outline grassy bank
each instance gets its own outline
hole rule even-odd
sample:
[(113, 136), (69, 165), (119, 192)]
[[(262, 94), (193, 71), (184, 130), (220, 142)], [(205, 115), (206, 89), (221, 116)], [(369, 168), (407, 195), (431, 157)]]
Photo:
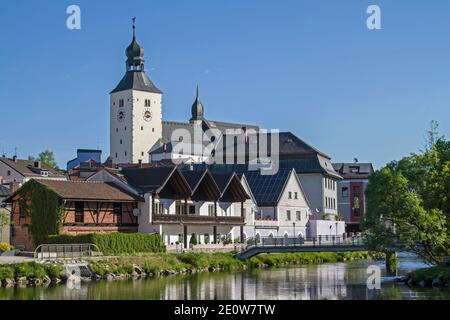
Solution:
[(408, 274), (408, 278), (407, 280), (409, 285), (425, 287), (448, 287), (450, 284), (450, 266), (436, 266), (431, 268), (420, 269), (412, 272)]
[[(107, 257), (89, 262), (89, 266), (95, 274), (97, 279), (106, 278), (110, 279), (118, 276), (122, 278), (133, 275), (137, 275), (143, 272), (147, 276), (156, 276), (202, 272), (241, 270), (252, 268), (278, 267), (292, 265), (306, 265), (369, 259), (369, 252), (333, 252), (331, 253), (297, 253), (275, 254), (261, 254), (245, 261), (238, 260), (234, 257), (234, 253), (172, 253), (138, 254), (131, 256)], [(0, 265), (0, 279), (6, 287), (6, 282), (10, 283), (27, 282), (32, 285), (35, 279), (46, 279), (43, 283), (60, 278), (63, 270), (62, 266), (51, 264), (40, 264), (34, 263), (23, 263), (12, 265)]]
[(335, 253), (298, 253), (276, 254), (261, 254), (243, 262), (235, 258), (233, 253), (177, 253), (149, 254), (134, 256), (126, 256), (104, 259), (90, 263), (91, 270), (100, 276), (105, 276), (108, 274), (131, 274), (135, 270), (134, 266), (139, 266), (147, 275), (158, 275), (175, 274), (196, 272), (217, 271), (242, 270), (249, 268), (255, 268), (278, 267), (290, 265), (305, 265), (368, 259), (370, 255), (366, 252), (339, 252)]

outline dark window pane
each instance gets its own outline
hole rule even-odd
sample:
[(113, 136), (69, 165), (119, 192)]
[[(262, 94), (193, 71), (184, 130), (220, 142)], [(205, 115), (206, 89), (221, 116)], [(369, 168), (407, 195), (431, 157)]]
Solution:
[(75, 223), (83, 223), (84, 221), (84, 203), (82, 202), (76, 202), (75, 205)]

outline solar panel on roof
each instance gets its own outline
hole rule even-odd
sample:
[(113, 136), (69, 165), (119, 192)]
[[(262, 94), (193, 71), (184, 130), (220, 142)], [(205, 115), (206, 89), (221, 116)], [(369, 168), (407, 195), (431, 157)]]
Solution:
[(245, 173), (248, 183), (255, 198), (258, 204), (269, 205), (274, 205), (280, 195), (282, 191), (287, 178), (290, 173), (290, 170), (279, 170), (277, 174), (273, 175), (261, 175), (258, 171), (250, 172)]

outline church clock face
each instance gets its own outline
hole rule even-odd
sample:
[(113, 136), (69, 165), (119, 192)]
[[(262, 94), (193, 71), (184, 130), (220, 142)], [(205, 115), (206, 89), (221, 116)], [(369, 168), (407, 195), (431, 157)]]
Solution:
[(117, 115), (117, 119), (119, 122), (123, 122), (125, 118), (126, 115), (124, 111), (122, 110), (120, 110)]
[(149, 108), (145, 108), (143, 114), (143, 119), (148, 122), (152, 120), (152, 113)]

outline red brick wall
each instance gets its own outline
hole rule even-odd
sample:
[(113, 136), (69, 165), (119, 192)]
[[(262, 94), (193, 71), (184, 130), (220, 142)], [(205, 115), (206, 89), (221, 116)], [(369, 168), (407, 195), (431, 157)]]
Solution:
[[(84, 223), (91, 224), (115, 224), (119, 223), (126, 224), (137, 223), (136, 219), (132, 213), (134, 207), (133, 203), (122, 203), (122, 216), (120, 217), (113, 213), (113, 203), (101, 203), (103, 202), (96, 203), (88, 202), (84, 202)], [(66, 212), (64, 213), (63, 224), (71, 224), (75, 223), (75, 202), (70, 202), (66, 204)]]
[(24, 225), (20, 226), (12, 226), (11, 231), (11, 244), (16, 247), (18, 246), (25, 247), (26, 252), (27, 251), (33, 251), (35, 247), (34, 247), (31, 236), (30, 236), (28, 231), (28, 227)]

